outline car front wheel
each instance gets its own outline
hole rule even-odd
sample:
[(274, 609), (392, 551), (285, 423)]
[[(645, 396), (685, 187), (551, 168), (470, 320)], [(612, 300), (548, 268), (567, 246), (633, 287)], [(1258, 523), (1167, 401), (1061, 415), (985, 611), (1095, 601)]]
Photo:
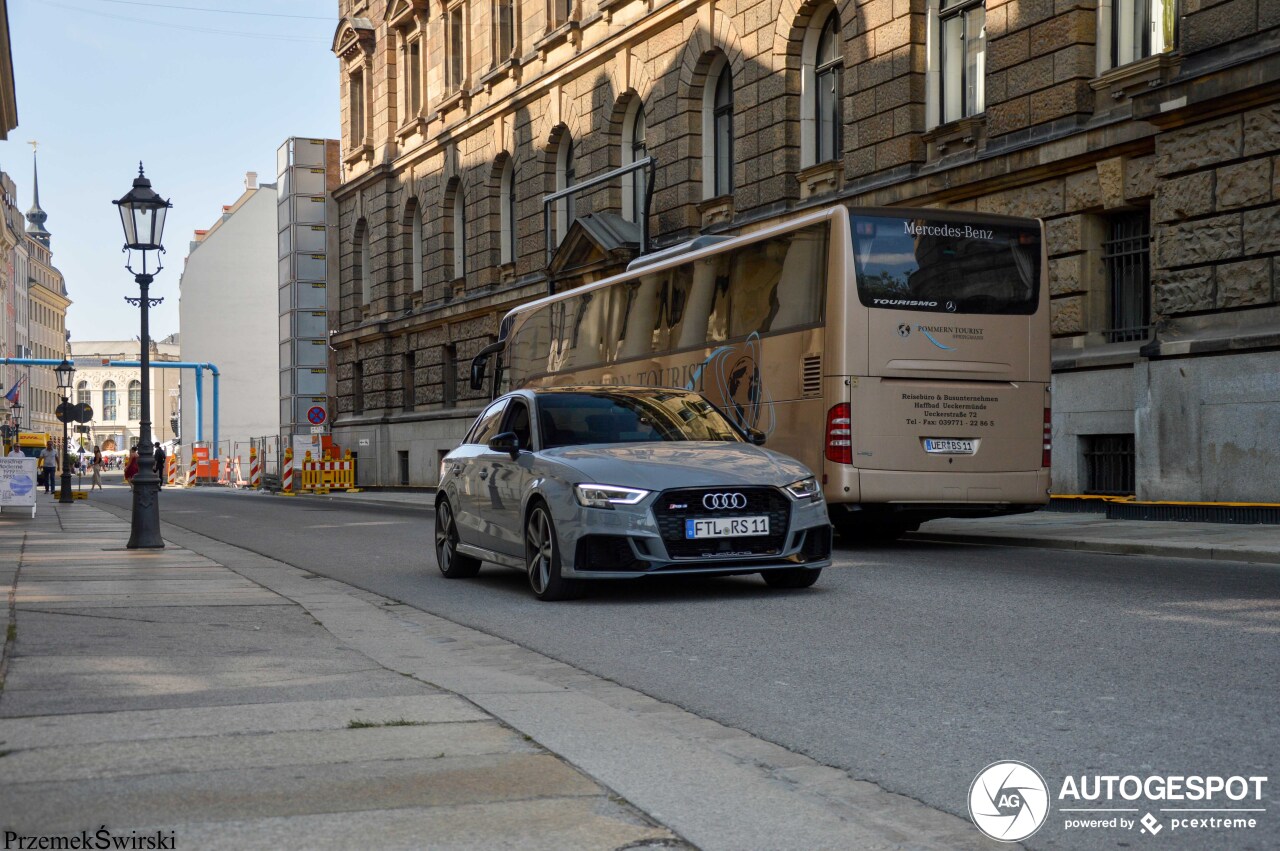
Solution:
[(821, 575), (822, 569), (794, 568), (763, 571), (761, 576), (769, 587), (784, 589), (799, 589), (811, 587)]
[(548, 509), (544, 503), (539, 502), (532, 509), (526, 522), (525, 534), (527, 571), (531, 588), (538, 599), (548, 601), (571, 599), (579, 593), (578, 583), (561, 577), (561, 560), (553, 522)]
[(479, 571), (481, 564), (479, 559), (459, 553), (457, 549), (460, 539), (456, 521), (447, 499), (442, 499), (436, 506), (435, 547), (437, 563), (442, 575), (449, 579), (474, 577)]

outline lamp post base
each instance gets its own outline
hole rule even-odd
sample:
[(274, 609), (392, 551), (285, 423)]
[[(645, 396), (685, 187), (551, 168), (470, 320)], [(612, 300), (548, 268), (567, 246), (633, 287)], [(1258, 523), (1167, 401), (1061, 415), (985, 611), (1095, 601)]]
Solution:
[(140, 471), (132, 480), (133, 493), (132, 498), (131, 531), (127, 545), (128, 549), (147, 548), (165, 548), (160, 531), (159, 502), (159, 481), (152, 470), (145, 472)]
[(64, 470), (60, 480), (60, 489), (58, 502), (68, 504), (74, 502), (72, 494), (71, 476), (64, 463)]

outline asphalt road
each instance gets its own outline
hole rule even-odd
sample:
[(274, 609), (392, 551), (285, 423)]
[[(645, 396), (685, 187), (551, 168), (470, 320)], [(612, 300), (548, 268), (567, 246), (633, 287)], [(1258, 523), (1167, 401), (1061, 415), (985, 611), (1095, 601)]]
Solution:
[[(968, 789), (979, 769), (999, 759), (1017, 759), (1037, 768), (1055, 788), (1067, 774), (1265, 775), (1280, 780), (1280, 726), (1274, 722), (1280, 679), (1280, 568), (1245, 564), (963, 545), (904, 543), (867, 550), (838, 547), (836, 563), (809, 591), (772, 592), (758, 577), (600, 584), (582, 600), (551, 605), (534, 600), (521, 573), (488, 565), (475, 580), (444, 580), (434, 566), (430, 515), (412, 510), (344, 506), (209, 489), (164, 491), (161, 501), (163, 520), (367, 589), (508, 640), (777, 743), (940, 809), (965, 816)], [(1247, 834), (1184, 836), (1178, 847), (1280, 847), (1280, 807)], [(1052, 818), (1028, 846), (1111, 848), (1148, 837), (1072, 833)], [(127, 491), (110, 490), (94, 498), (126, 506)]]

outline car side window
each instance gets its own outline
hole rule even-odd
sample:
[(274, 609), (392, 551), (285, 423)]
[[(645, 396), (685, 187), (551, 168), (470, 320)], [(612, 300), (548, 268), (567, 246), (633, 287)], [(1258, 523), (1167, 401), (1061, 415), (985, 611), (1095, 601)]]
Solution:
[(527, 405), (522, 400), (514, 399), (509, 403), (506, 417), (502, 432), (515, 432), (518, 439), (518, 445), (521, 449), (529, 450), (533, 448), (529, 413)]
[(487, 445), (490, 439), (498, 434), (498, 427), (507, 404), (507, 399), (501, 399), (493, 404), (481, 415), (468, 438), (467, 443)]

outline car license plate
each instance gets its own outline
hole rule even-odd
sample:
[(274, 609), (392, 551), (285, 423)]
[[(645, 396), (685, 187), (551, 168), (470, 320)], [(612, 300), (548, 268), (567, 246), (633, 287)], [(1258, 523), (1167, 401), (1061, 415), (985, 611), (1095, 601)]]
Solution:
[(935, 454), (962, 454), (973, 455), (976, 450), (976, 442), (971, 439), (947, 439), (925, 438), (924, 442), (925, 452)]
[(752, 536), (769, 535), (769, 518), (765, 516), (751, 516), (749, 517), (697, 519), (686, 520), (686, 539)]

